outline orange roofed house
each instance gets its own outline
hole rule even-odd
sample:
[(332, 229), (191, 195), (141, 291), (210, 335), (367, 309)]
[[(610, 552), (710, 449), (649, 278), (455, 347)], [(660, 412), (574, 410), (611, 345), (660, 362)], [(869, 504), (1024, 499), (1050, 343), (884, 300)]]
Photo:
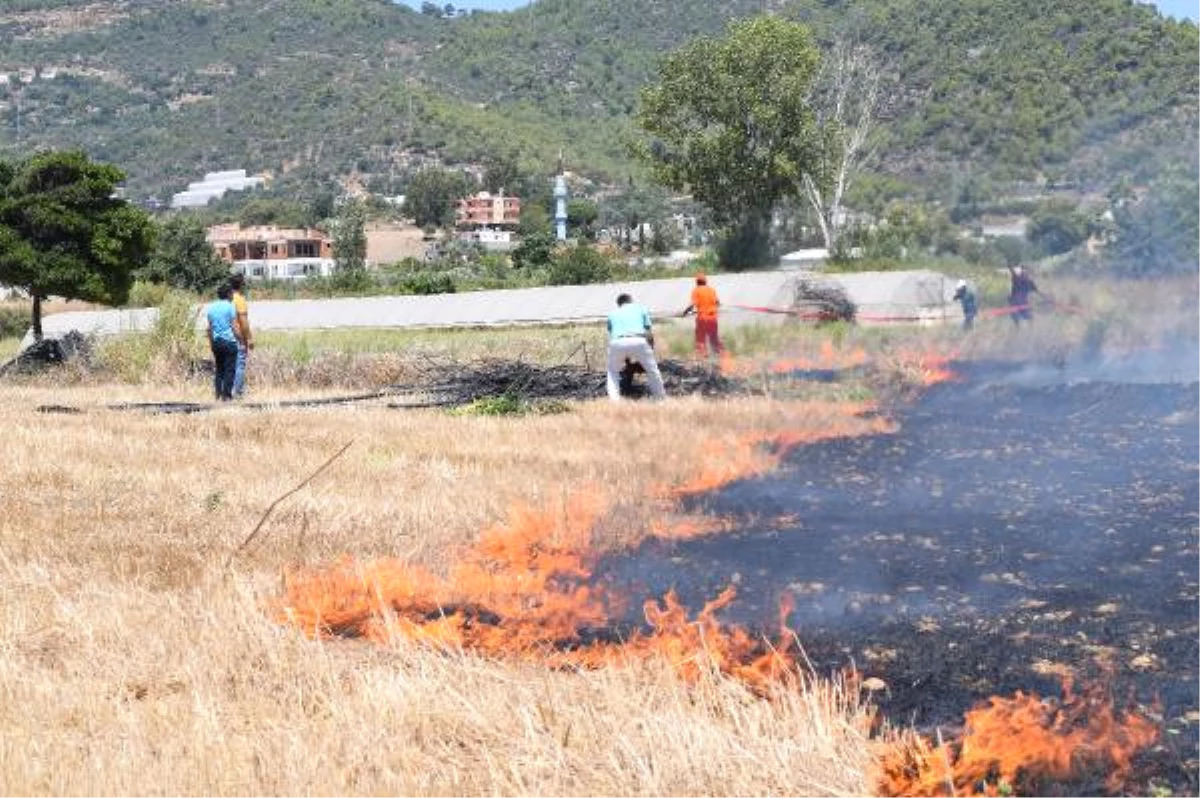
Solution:
[(220, 257), (232, 266), (233, 270), (242, 272), (249, 279), (295, 280), (313, 276), (330, 276), (335, 268), (332, 251), (332, 239), (322, 231), (311, 228), (299, 228), (289, 229), (270, 226), (258, 226), (243, 228), (236, 224), (223, 224), (208, 228), (206, 238)]

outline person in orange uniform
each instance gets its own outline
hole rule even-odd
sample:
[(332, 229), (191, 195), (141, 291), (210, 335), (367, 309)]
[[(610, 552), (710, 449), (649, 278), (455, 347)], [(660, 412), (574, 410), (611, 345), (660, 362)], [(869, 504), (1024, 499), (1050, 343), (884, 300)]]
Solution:
[(691, 293), (691, 303), (681, 315), (686, 316), (692, 313), (696, 314), (695, 329), (695, 352), (701, 357), (707, 357), (709, 344), (715, 354), (720, 355), (724, 352), (719, 336), (718, 323), (719, 298), (715, 289), (708, 285), (706, 275), (699, 272), (694, 279), (696, 284)]

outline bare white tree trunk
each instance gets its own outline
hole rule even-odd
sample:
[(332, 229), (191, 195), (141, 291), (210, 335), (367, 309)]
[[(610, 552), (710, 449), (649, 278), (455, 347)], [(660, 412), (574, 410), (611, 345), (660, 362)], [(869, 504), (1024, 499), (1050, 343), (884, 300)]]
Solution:
[(842, 225), (842, 205), (845, 193), (856, 174), (873, 153), (868, 144), (880, 102), (880, 67), (867, 46), (839, 40), (824, 61), (817, 82), (816, 104), (819, 129), (823, 139), (820, 158), (814, 169), (803, 173), (801, 177), (803, 193), (817, 216), (826, 249), (832, 254)]

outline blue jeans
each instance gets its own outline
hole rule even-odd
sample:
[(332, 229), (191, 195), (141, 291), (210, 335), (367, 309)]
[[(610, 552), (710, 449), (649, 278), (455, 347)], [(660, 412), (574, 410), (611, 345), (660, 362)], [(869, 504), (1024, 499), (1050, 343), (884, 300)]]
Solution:
[(244, 395), (245, 389), (245, 374), (247, 358), (247, 347), (243, 344), (238, 344), (237, 350), (235, 374), (233, 378), (232, 389), (232, 395), (235, 397), (240, 397)]
[(235, 342), (219, 339), (212, 341), (211, 346), (214, 358), (214, 389), (217, 400), (226, 401), (232, 399), (233, 386), (236, 369), (237, 356), (239, 347)]

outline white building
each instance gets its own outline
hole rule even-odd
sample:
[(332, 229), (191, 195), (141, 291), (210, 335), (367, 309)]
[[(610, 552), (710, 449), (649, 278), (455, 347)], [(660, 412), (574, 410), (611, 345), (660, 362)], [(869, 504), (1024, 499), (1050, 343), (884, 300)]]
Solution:
[(465, 232), (459, 235), (460, 240), (480, 244), (485, 251), (494, 252), (507, 252), (516, 247), (512, 231), (487, 228), (482, 228)]
[(174, 194), (171, 201), (171, 208), (203, 207), (212, 200), (220, 198), (229, 191), (238, 191), (262, 186), (266, 180), (260, 176), (248, 176), (245, 169), (208, 172), (202, 181), (189, 183), (187, 190)]

